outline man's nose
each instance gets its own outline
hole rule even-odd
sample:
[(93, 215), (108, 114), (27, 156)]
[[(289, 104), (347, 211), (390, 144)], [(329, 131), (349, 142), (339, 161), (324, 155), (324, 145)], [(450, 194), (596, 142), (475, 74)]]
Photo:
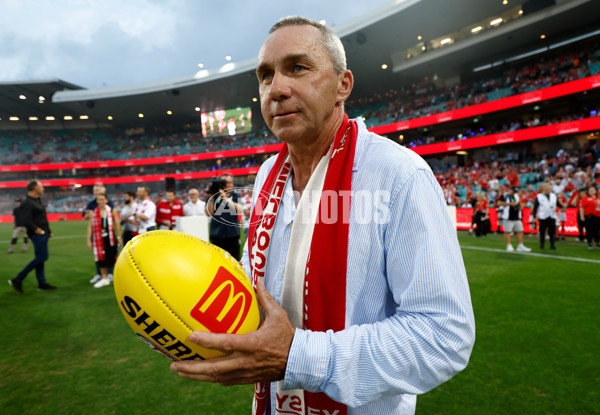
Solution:
[(289, 78), (279, 73), (275, 73), (269, 88), (269, 97), (274, 100), (278, 101), (290, 97), (291, 93), (289, 82)]

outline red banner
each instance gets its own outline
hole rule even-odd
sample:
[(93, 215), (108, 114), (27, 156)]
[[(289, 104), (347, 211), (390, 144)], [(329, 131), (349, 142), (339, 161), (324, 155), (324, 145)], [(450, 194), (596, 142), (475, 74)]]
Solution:
[[(79, 220), (83, 220), (82, 213), (51, 213), (47, 215), (47, 217), (49, 222)], [(0, 215), (0, 223), (13, 223), (14, 220), (12, 215)]]
[(458, 109), (428, 116), (398, 122), (371, 128), (370, 131), (379, 134), (384, 134), (422, 127), (497, 111), (529, 104), (581, 92), (600, 87), (600, 75), (596, 75), (553, 86), (508, 97)]
[[(470, 230), (473, 213), (473, 208), (456, 208), (457, 220), (457, 229), (462, 230)], [(565, 235), (572, 236), (578, 236), (577, 215), (577, 208), (567, 208), (566, 212)], [(537, 229), (532, 229), (532, 225), (530, 216), (531, 212), (531, 208), (524, 208), (522, 211), (524, 233), (536, 233)], [(495, 208), (490, 208), (489, 212), (491, 228), (492, 231), (497, 231), (499, 224)], [(563, 230), (559, 230), (561, 235)]]
[[(256, 167), (232, 169), (228, 169), (174, 174), (165, 174), (134, 176), (109, 177), (89, 178), (75, 179), (77, 178), (63, 179), (40, 180), (43, 186), (49, 187), (52, 186), (79, 186), (99, 184), (105, 184), (103, 185), (122, 183), (141, 183), (159, 181), (163, 181), (167, 178), (173, 178), (178, 180), (206, 179), (219, 177), (223, 174), (228, 173), (237, 176), (257, 174), (260, 167)], [(0, 182), (0, 188), (25, 188), (28, 182), (26, 181), (16, 181), (12, 182)]]
[(420, 155), (425, 155), (477, 148), (492, 146), (509, 143), (539, 139), (571, 134), (600, 129), (600, 116), (596, 117), (544, 126), (494, 134), (462, 140), (449, 142), (444, 142), (420, 146), (410, 148)]
[(0, 166), (0, 172), (29, 171), (56, 170), (63, 169), (83, 169), (98, 168), (121, 167), (162, 164), (182, 162), (186, 162), (252, 155), (274, 152), (278, 152), (283, 144), (274, 144), (272, 145), (213, 152), (161, 157), (136, 159), (96, 161), (90, 162), (79, 162), (36, 164), (26, 165), (12, 165)]

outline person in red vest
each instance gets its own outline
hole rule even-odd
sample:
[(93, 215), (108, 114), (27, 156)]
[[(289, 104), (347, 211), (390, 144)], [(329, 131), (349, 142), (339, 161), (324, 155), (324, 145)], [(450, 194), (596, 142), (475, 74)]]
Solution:
[(582, 200), (586, 195), (586, 189), (583, 187), (578, 190), (579, 191), (574, 191), (569, 202), (569, 207), (577, 207), (577, 214), (578, 238), (576, 238), (576, 241), (581, 242), (585, 241), (585, 218), (580, 215), (581, 204)]
[(489, 207), (489, 203), (485, 196), (484, 192), (477, 192), (477, 201), (475, 209), (475, 222), (477, 226), (476, 229), (476, 237), (484, 236), (485, 237), (488, 232), (489, 226), (489, 216), (488, 211)]
[(175, 226), (175, 218), (179, 216), (183, 216), (183, 207), (181, 203), (176, 200), (174, 190), (167, 190), (166, 193), (165, 198), (157, 204), (156, 222), (160, 230), (172, 230)]
[(600, 197), (598, 197), (596, 186), (590, 185), (587, 190), (587, 196), (583, 197), (581, 201), (580, 218), (585, 221), (586, 234), (588, 245), (588, 249), (594, 249), (593, 241), (596, 243), (596, 248), (600, 248)]

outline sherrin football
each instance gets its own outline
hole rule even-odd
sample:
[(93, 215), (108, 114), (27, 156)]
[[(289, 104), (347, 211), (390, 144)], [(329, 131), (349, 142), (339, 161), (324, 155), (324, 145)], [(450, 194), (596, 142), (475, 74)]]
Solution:
[(187, 339), (191, 332), (201, 330), (217, 333), (231, 333), (242, 334), (256, 330), (261, 322), (261, 315), (253, 287), (243, 268), (226, 251), (192, 236), (180, 232), (159, 230), (138, 235), (128, 242), (119, 255), (114, 270), (114, 287), (117, 300), (124, 317), (137, 336), (155, 350), (171, 360), (201, 360), (221, 356), (221, 352), (199, 346)]

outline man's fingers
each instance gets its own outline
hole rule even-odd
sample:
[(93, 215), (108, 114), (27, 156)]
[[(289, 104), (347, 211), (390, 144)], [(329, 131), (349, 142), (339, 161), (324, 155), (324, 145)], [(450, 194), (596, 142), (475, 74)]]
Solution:
[(195, 343), (206, 348), (218, 350), (226, 354), (230, 354), (235, 351), (239, 341), (235, 340), (238, 335), (223, 333), (212, 333), (204, 331), (195, 331), (190, 334), (189, 339)]
[(257, 294), (259, 302), (267, 314), (275, 307), (279, 307), (279, 306), (274, 299), (267, 290), (262, 280), (257, 281)]

